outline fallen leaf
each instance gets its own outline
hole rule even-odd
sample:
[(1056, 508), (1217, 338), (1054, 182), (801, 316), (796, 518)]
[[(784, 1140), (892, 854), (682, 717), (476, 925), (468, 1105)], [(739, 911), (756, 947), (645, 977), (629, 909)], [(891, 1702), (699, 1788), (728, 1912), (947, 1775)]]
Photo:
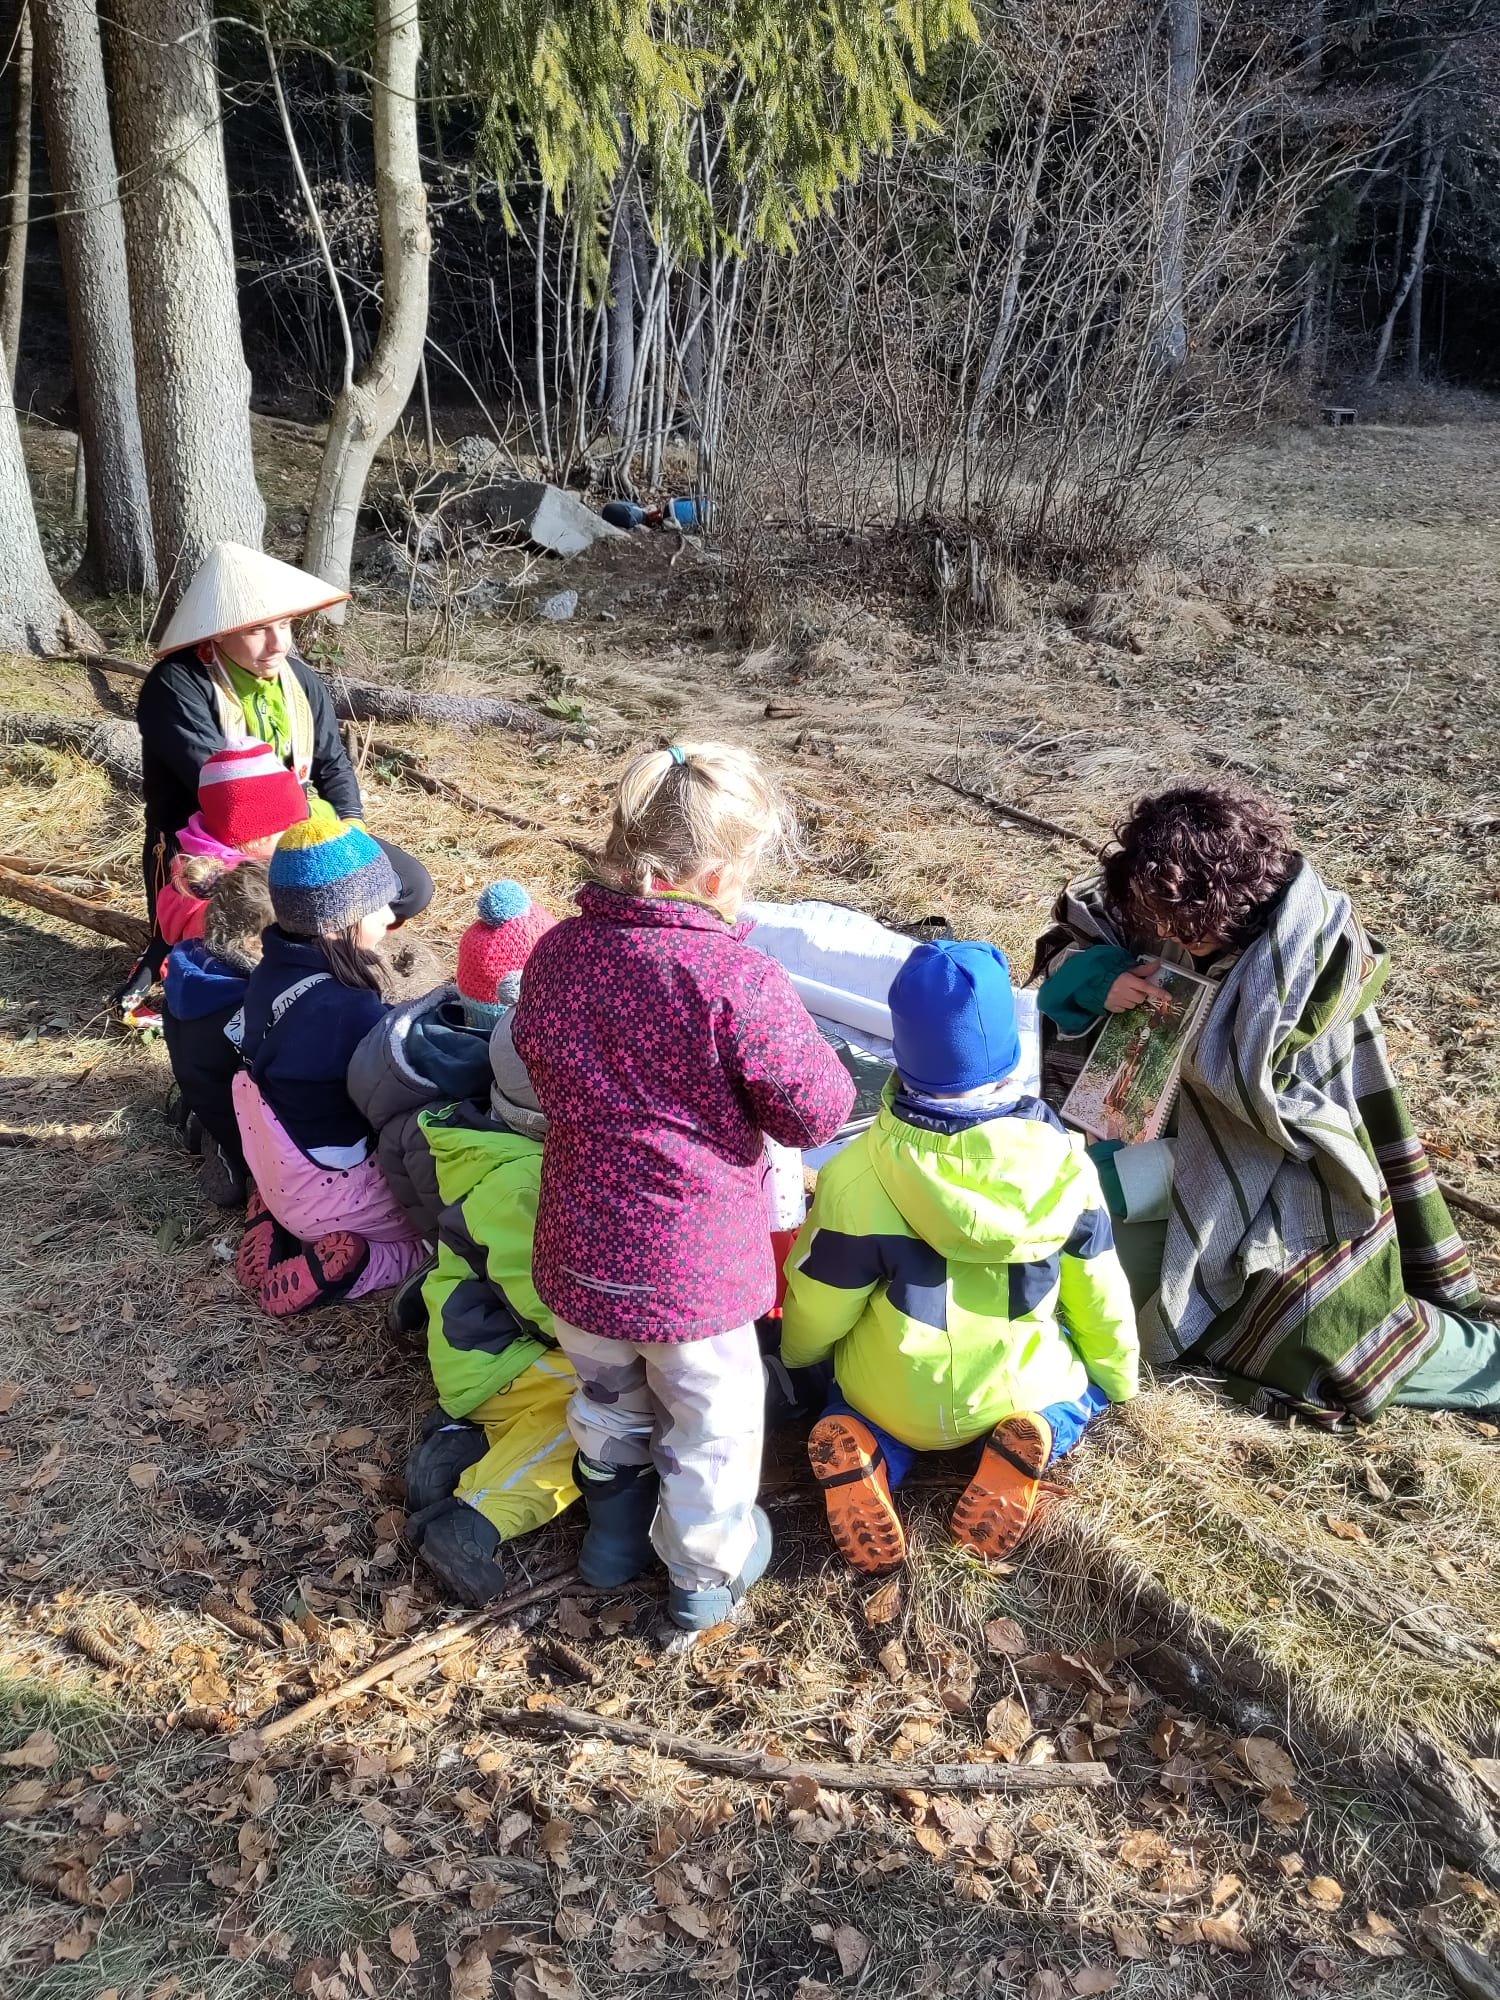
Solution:
[(1150, 1956), (1150, 1945), (1146, 1932), (1139, 1925), (1115, 1919), (1110, 1925), (1111, 1936), (1115, 1951), (1124, 1960), (1147, 1960)]
[(1236, 1740), (1233, 1749), (1255, 1783), (1267, 1791), (1279, 1786), (1290, 1787), (1298, 1776), (1296, 1764), (1288, 1752), (1272, 1738), (1257, 1735)]
[(537, 1953), (527, 1957), (522, 1970), (516, 1974), (512, 1990), (513, 2000), (578, 2000), (578, 1989), (575, 1976), (566, 1961)]
[(335, 1451), (344, 1451), (360, 1447), (372, 1443), (375, 1437), (374, 1431), (368, 1427), (358, 1426), (339, 1431), (331, 1440), (331, 1448)]
[(450, 1969), (450, 2000), (490, 2000), (492, 1989), (492, 1970), (490, 1957), (477, 1942), (469, 1942)]
[(1022, 1702), (1007, 1696), (993, 1705), (987, 1713), (985, 1720), (985, 1744), (1004, 1758), (1013, 1758), (1034, 1732), (1031, 1718)]
[(134, 1875), (129, 1871), (124, 1871), (107, 1882), (99, 1889), (96, 1900), (104, 1909), (112, 1908), (128, 1899), (135, 1889)]
[(1369, 1540), (1364, 1529), (1358, 1522), (1329, 1514), (1325, 1514), (1324, 1518), (1329, 1531), (1339, 1539), (1353, 1543), (1365, 1543)]
[(572, 1830), (570, 1822), (556, 1817), (542, 1827), (537, 1837), (537, 1850), (544, 1860), (558, 1867), (565, 1866)]
[(623, 1600), (618, 1600), (602, 1607), (598, 1613), (598, 1620), (602, 1631), (611, 1637), (634, 1624), (637, 1617), (637, 1606)]
[(1070, 1980), (1070, 1991), (1075, 1996), (1099, 1995), (1113, 1991), (1118, 1983), (1118, 1972), (1100, 1963), (1089, 1963), (1075, 1971)]
[(909, 1664), (907, 1655), (899, 1641), (892, 1639), (881, 1648), (878, 1656), (879, 1664), (893, 1683), (900, 1683), (907, 1674)]
[(147, 1462), (140, 1462), (128, 1466), (126, 1476), (132, 1486), (143, 1492), (155, 1487), (162, 1471), (160, 1465)]
[(821, 1789), (813, 1778), (803, 1775), (798, 1775), (788, 1780), (783, 1788), (783, 1798), (788, 1810), (805, 1811), (815, 1808), (822, 1796)]
[(1264, 1796), (1261, 1802), (1261, 1809), (1272, 1823), (1278, 1826), (1287, 1827), (1297, 1824), (1305, 1817), (1308, 1810), (1307, 1805), (1287, 1785), (1274, 1785)]
[(13, 1407), (23, 1392), (21, 1383), (14, 1380), (0, 1381), (0, 1415), (7, 1414)]
[(1199, 1927), (1204, 1942), (1216, 1948), (1242, 1955), (1250, 1955), (1252, 1947), (1240, 1932), (1240, 1919), (1237, 1912), (1230, 1912), (1221, 1917), (1208, 1916), (1202, 1919)]
[(1344, 1890), (1336, 1880), (1325, 1875), (1316, 1875), (1307, 1882), (1305, 1892), (1307, 1899), (1319, 1909), (1332, 1910), (1338, 1908), (1344, 1899)]
[(654, 1970), (662, 1964), (667, 1953), (665, 1916), (636, 1912), (617, 1919), (612, 1929), (611, 1963), (617, 1972), (630, 1973)]
[(738, 1948), (727, 1946), (713, 1953), (689, 1969), (689, 1976), (696, 1982), (702, 1984), (722, 1984), (734, 1979), (740, 1970), (742, 1958)]
[(420, 1950), (412, 1923), (408, 1921), (393, 1927), (388, 1934), (388, 1947), (393, 1957), (403, 1964), (410, 1965), (417, 1963), (420, 1957)]
[(837, 1926), (819, 1924), (812, 1927), (811, 1936), (817, 1941), (827, 1945), (836, 1953), (843, 1976), (854, 1977), (864, 1968), (872, 1949), (871, 1940), (856, 1927), (846, 1924)]
[(1002, 1617), (984, 1624), (983, 1635), (989, 1652), (997, 1657), (1020, 1658), (1026, 1654), (1028, 1646), (1026, 1636), (1017, 1621), (1008, 1617)]
[(575, 1641), (586, 1640), (594, 1637), (593, 1621), (583, 1610), (575, 1599), (564, 1597), (556, 1608), (553, 1621), (556, 1631), (567, 1639)]
[(1040, 1866), (1034, 1856), (1024, 1853), (1016, 1853), (1008, 1863), (1008, 1874), (1015, 1887), (1026, 1894), (1040, 1894), (1044, 1885)]
[(864, 1601), (863, 1614), (867, 1626), (872, 1628), (892, 1622), (899, 1614), (902, 1602), (902, 1585), (898, 1575), (884, 1582)]
[(60, 1962), (74, 1962), (82, 1958), (88, 1951), (93, 1941), (93, 1930), (86, 1926), (55, 1939), (51, 1947), (53, 1959)]
[(1392, 1489), (1372, 1462), (1366, 1462), (1362, 1468), (1363, 1477), (1367, 1489), (1373, 1498), (1382, 1501), (1392, 1498)]
[(1348, 1932), (1349, 1941), (1369, 1957), (1394, 1959), (1406, 1956), (1406, 1949), (1402, 1942), (1396, 1925), (1374, 1911), (1367, 1911), (1363, 1923)]
[(1232, 1873), (1226, 1873), (1219, 1876), (1214, 1883), (1211, 1895), (1211, 1907), (1216, 1910), (1242, 1891), (1244, 1884), (1240, 1877)]
[(798, 1982), (791, 1996), (791, 2000), (827, 2000), (833, 1990), (825, 1983), (803, 1976)]
[(12, 1812), (27, 1813), (38, 1809), (50, 1798), (50, 1787), (42, 1780), (24, 1780), (12, 1785), (0, 1796), (0, 1807)]
[(49, 1729), (40, 1728), (32, 1731), (22, 1743), (14, 1749), (0, 1754), (0, 1766), (48, 1770), (56, 1759), (58, 1750), (56, 1738)]
[[(1471, 1759), (1471, 1768), (1482, 1785), (1500, 1798), (1500, 1759), (1486, 1758)], [(13, 1758), (2, 1758), (0, 1762), (10, 1762)]]
[(1041, 1969), (1034, 1973), (1025, 1988), (1025, 2000), (1065, 2000), (1066, 1990), (1061, 1975), (1048, 1969)]
[(1170, 1844), (1159, 1834), (1146, 1830), (1136, 1830), (1125, 1836), (1120, 1846), (1118, 1858), (1124, 1866), (1138, 1870), (1161, 1864), (1170, 1857)]

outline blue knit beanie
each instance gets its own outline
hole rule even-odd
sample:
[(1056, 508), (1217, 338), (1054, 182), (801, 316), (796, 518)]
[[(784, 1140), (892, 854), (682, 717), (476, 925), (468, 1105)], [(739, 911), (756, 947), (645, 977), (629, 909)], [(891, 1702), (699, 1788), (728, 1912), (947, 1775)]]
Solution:
[(926, 1093), (957, 1094), (1006, 1078), (1018, 1065), (1021, 1057), (1007, 957), (991, 943), (942, 939), (917, 945), (888, 990), (896, 1068), (907, 1087)]
[(268, 886), (276, 921), (285, 931), (304, 936), (336, 936), (399, 898), (401, 885), (392, 865), (377, 842), (358, 825), (320, 812), (281, 835), (268, 867)]

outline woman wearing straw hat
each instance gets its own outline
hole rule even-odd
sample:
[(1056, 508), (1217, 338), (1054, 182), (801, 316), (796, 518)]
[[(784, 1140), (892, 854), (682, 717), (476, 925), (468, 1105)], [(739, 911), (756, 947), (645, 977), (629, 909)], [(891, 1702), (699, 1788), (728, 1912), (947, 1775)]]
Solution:
[[(232, 743), (267, 742), (303, 785), (345, 819), (363, 819), (359, 784), (340, 737), (331, 699), (319, 674), (292, 649), (291, 620), (340, 602), (349, 595), (310, 574), (243, 545), (223, 541), (215, 546), (200, 566), (158, 640), (158, 659), (142, 688), (138, 704), (146, 826), (143, 862), (148, 909), (154, 921), (156, 899), (180, 832), (196, 807), (199, 772), (208, 758)], [(380, 842), (401, 884), (392, 906), (399, 923), (425, 909), (433, 893), (432, 879), (418, 860), (388, 842)], [(166, 950), (155, 938), (120, 994), (123, 1006), (145, 997)]]

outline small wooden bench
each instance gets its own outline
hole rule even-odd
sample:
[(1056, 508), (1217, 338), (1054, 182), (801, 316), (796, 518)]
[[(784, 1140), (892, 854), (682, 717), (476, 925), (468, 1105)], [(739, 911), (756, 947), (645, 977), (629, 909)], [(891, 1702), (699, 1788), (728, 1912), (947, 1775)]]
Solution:
[(1326, 406), (1322, 412), (1325, 423), (1333, 427), (1340, 427), (1353, 424), (1356, 420), (1356, 409), (1340, 406)]

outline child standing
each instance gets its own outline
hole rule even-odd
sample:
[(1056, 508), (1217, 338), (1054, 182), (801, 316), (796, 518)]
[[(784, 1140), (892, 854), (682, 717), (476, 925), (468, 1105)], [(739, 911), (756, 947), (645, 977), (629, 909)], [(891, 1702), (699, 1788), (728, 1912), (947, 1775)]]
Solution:
[(834, 1358), (836, 1389), (808, 1442), (834, 1540), (853, 1568), (876, 1573), (902, 1561), (906, 1542), (891, 1496), (917, 1454), (985, 1440), (977, 1471), (953, 1510), (954, 1539), (984, 1557), (1007, 1555), (1028, 1527), (1043, 1471), (1072, 1447), (1094, 1415), (1137, 1391), (1138, 1353), (1132, 1305), (1093, 1165), (1046, 1105), (1005, 1086), (1021, 1058), (1007, 960), (987, 942), (942, 941), (917, 946), (889, 989), (896, 1071), (874, 1124), (822, 1167), (810, 1215), (790, 1256), (783, 1312), (783, 1358), (790, 1368)]
[(357, 1046), (386, 1011), (380, 962), (372, 949), (390, 928), (399, 879), (378, 844), (357, 825), (320, 814), (284, 834), (269, 865), (268, 882), (276, 922), (264, 932), (261, 961), (251, 976), (245, 997), (241, 1073), (234, 1079), (234, 1102), (246, 1160), (257, 1187), (237, 1259), (237, 1275), (268, 1313), (281, 1316), (397, 1284), (427, 1253), (373, 1158), (374, 1133), (349, 1096), (346, 1070)]
[(198, 781), (198, 809), (179, 832), (169, 878), (157, 894), (156, 926), (168, 946), (203, 934), (211, 888), (220, 877), (246, 859), (267, 862), (282, 832), (307, 818), (310, 809), (302, 786), (269, 745), (255, 742), (220, 749), (204, 762)]
[(556, 1338), (581, 1379), (568, 1411), (589, 1522), (579, 1566), (588, 1581), (612, 1588), (645, 1567), (653, 1544), (670, 1574), (669, 1616), (683, 1629), (704, 1629), (728, 1617), (769, 1560), (770, 1527), (755, 1503), (763, 1429), (762, 1373), (754, 1324), (776, 1291), (763, 1183), (766, 1135), (790, 1147), (815, 1145), (834, 1135), (849, 1110), (854, 1086), (776, 962), (747, 948), (735, 920), (755, 868), (788, 831), (785, 809), (755, 758), (736, 747), (705, 743), (645, 753), (622, 777), (599, 880), (579, 891), (579, 913), (547, 933), (532, 950), (514, 1019), (514, 1041), (548, 1121), (535, 1245), (535, 1287), (553, 1314)]

